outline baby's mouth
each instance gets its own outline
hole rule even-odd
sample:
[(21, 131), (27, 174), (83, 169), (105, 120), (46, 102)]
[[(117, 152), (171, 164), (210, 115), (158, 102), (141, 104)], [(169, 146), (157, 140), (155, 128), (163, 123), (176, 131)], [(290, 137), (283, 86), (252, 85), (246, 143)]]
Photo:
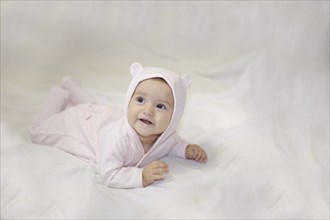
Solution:
[(152, 122), (146, 119), (141, 118), (140, 120), (139, 118), (140, 121), (144, 123), (149, 125), (154, 124)]

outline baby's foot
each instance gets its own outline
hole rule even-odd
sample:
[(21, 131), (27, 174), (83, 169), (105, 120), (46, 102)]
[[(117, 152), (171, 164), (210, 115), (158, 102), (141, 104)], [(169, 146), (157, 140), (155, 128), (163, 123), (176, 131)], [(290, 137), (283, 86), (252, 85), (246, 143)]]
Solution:
[(69, 77), (65, 77), (62, 79), (61, 86), (61, 87), (69, 93), (69, 101), (74, 105), (88, 103), (93, 103), (94, 101), (94, 99), (87, 93), (83, 90), (78, 82), (78, 81), (75, 80)]
[(61, 82), (61, 87), (66, 90), (71, 90), (69, 89), (76, 86), (80, 87), (80, 84), (78, 83), (79, 82), (69, 77), (64, 77)]
[(57, 96), (60, 96), (64, 98), (65, 99), (67, 99), (69, 95), (69, 93), (65, 90), (57, 85), (55, 85), (51, 87), (50, 90), (50, 94)]

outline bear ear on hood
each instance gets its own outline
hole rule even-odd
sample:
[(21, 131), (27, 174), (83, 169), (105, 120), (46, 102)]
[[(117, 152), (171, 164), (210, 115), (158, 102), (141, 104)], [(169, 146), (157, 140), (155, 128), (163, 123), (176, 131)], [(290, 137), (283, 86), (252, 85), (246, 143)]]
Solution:
[(187, 74), (183, 75), (181, 78), (183, 81), (187, 89), (191, 86), (192, 81), (190, 76)]
[(133, 63), (130, 68), (130, 72), (132, 76), (133, 77), (134, 77), (141, 73), (143, 69), (143, 66), (139, 63), (135, 62), (137, 63)]

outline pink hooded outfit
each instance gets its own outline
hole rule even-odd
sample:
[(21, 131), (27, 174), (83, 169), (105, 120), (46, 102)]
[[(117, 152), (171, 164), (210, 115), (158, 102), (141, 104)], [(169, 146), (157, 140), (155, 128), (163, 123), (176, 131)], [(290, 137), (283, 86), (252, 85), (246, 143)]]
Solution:
[[(62, 110), (67, 103), (67, 98), (58, 92), (51, 92), (51, 101), (62, 103), (62, 109), (46, 118), (39, 121), (35, 121), (30, 128), (30, 135), (33, 143), (54, 146), (81, 158), (96, 164), (99, 170), (102, 183), (107, 186), (117, 188), (130, 188), (143, 187), (142, 174), (143, 168), (146, 164), (159, 159), (165, 156), (174, 156), (185, 158), (185, 150), (188, 143), (176, 134), (175, 130), (181, 118), (184, 109), (186, 97), (186, 92), (191, 83), (190, 77), (186, 75), (180, 76), (175, 73), (165, 69), (154, 67), (147, 67), (143, 68), (138, 62), (131, 65), (131, 74), (133, 78), (128, 88), (125, 105), (125, 112), (124, 116), (116, 110), (100, 104), (91, 103), (79, 104)], [(140, 82), (151, 78), (161, 78), (165, 80), (172, 89), (174, 100), (174, 108), (171, 120), (168, 127), (160, 136), (146, 154), (137, 133), (130, 125), (127, 118), (127, 111), (130, 100)]]

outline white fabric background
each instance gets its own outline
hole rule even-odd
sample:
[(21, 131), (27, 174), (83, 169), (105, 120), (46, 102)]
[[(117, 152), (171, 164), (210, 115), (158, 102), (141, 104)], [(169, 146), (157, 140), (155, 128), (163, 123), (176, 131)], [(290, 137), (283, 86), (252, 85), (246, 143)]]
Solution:
[[(63, 1), (1, 1), (1, 219), (42, 218), (116, 218), (151, 218), (282, 219), (329, 219), (329, 1), (186, 1), (170, 2)], [(124, 190), (107, 188), (98, 184), (92, 166), (64, 152), (48, 147), (30, 144), (26, 129), (41, 103), (46, 97), (50, 86), (60, 81), (63, 76), (70, 75), (78, 79), (84, 87), (100, 101), (122, 109), (126, 90), (130, 79), (129, 67), (132, 62), (140, 62), (144, 65), (161, 66), (178, 72), (191, 74), (193, 81), (182, 122), (178, 130), (182, 136), (203, 146), (210, 155), (207, 165), (174, 158), (163, 159), (170, 165), (170, 176), (166, 181), (141, 189)]]

